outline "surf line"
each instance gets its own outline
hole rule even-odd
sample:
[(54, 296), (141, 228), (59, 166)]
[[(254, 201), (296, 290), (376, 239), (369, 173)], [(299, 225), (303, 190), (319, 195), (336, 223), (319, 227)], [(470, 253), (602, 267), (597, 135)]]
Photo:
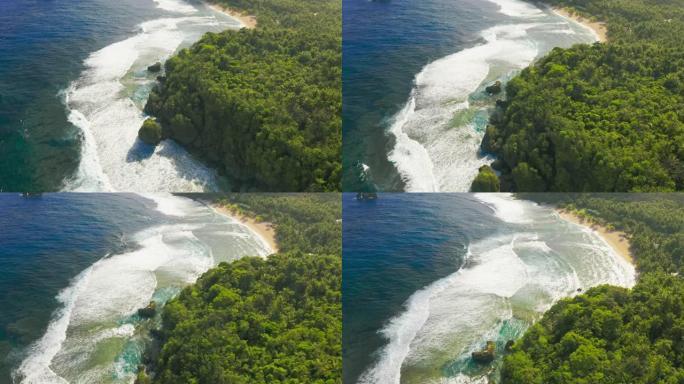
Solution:
[(84, 62), (85, 71), (62, 92), (69, 121), (81, 131), (81, 158), (75, 173), (63, 181), (63, 189), (67, 191), (101, 191), (108, 192), (118, 190), (156, 192), (186, 191), (191, 192), (214, 191), (219, 189), (218, 174), (193, 157), (182, 147), (171, 140), (165, 140), (154, 148), (144, 145), (138, 140), (137, 133), (145, 117), (141, 109), (156, 79), (155, 75), (146, 70), (148, 66), (156, 62), (165, 62), (179, 47), (197, 40), (206, 32), (240, 28), (242, 24), (237, 20), (203, 5), (201, 9), (183, 1), (167, 0), (156, 0), (157, 7), (171, 14), (166, 16), (141, 23), (137, 34), (124, 40), (116, 42), (91, 54)]
[[(540, 44), (528, 33), (532, 28), (551, 27), (560, 23), (568, 26), (575, 23), (548, 10), (544, 11), (528, 3), (516, 0), (488, 0), (499, 6), (499, 13), (513, 18), (516, 23), (495, 25), (479, 33), (486, 42), (444, 57), (428, 64), (415, 76), (413, 89), (404, 107), (391, 118), (386, 133), (394, 138), (394, 146), (387, 154), (389, 161), (393, 163), (408, 192), (468, 192), (481, 166), (493, 163), (494, 158), (480, 152), (480, 147), (484, 134), (482, 123), (467, 116), (484, 114), (487, 121), (493, 102), (471, 99), (471, 95), (483, 86), (486, 81), (502, 80), (514, 73), (528, 66), (538, 57)], [(577, 34), (575, 30), (569, 27), (566, 33)]]

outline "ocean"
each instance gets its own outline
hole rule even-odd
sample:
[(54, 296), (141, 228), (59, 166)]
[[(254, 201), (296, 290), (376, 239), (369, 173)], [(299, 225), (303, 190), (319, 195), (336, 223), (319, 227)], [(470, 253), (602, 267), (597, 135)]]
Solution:
[(505, 81), (553, 48), (593, 42), (597, 38), (591, 31), (550, 11), (520, 0), (429, 0), (421, 1), (399, 0), (385, 1), (343, 0), (343, 191), (369, 190), (427, 192), (467, 192), (480, 166), (491, 163), (493, 158), (479, 154), (479, 147), (490, 114), (496, 100), (504, 95), (488, 96), (483, 89), (497, 80)]
[(169, 139), (155, 148), (137, 142), (137, 132), (144, 118), (141, 111), (157, 75), (146, 71), (147, 66), (164, 60), (180, 48), (188, 46), (206, 32), (215, 32), (240, 26), (239, 22), (196, 1), (172, 0), (20, 0), (0, 1), (0, 191), (187, 191), (209, 191), (222, 189), (224, 181)]
[(502, 359), (498, 358), (492, 366), (481, 367), (470, 361), (470, 352), (484, 348), (486, 340), (495, 340), (500, 351), (508, 340), (516, 339), (556, 301), (590, 287), (605, 283), (629, 287), (635, 283), (635, 270), (591, 230), (562, 220), (553, 209), (503, 194), (396, 194), (386, 193), (371, 201), (358, 201), (353, 194), (343, 194), (344, 237), (343, 264), (343, 382), (366, 384), (487, 383), (487, 376), (495, 378)]
[(230, 261), (247, 255), (264, 256), (270, 252), (267, 244), (243, 225), (216, 212), (203, 202), (172, 195), (98, 194), (48, 194), (26, 197), (16, 194), (0, 193), (0, 309), (0, 383), (44, 384), (73, 382), (130, 383), (141, 361), (145, 343), (149, 337), (147, 332), (153, 325), (137, 316), (137, 309), (144, 307), (152, 300), (162, 305), (206, 270), (222, 261)]

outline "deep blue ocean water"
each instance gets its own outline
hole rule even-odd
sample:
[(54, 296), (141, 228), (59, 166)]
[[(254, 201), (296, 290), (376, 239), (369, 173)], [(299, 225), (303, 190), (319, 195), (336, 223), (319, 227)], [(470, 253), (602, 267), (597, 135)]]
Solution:
[(353, 384), (374, 359), (374, 353), (386, 342), (378, 332), (389, 319), (400, 313), (406, 300), (416, 291), (456, 271), (462, 266), (468, 245), (505, 229), (489, 209), (469, 195), (459, 194), (381, 194), (379, 199), (374, 201), (358, 201), (353, 194), (347, 193), (343, 195), (343, 237), (344, 241), (343, 260), (343, 382)]
[(120, 194), (112, 195), (90, 194), (47, 194), (37, 197), (25, 198), (18, 194), (0, 193), (0, 337), (0, 383), (10, 383), (9, 370), (18, 364), (23, 350), (42, 335), (53, 313), (60, 305), (56, 297), (78, 273), (106, 255), (119, 253), (136, 246), (129, 241), (132, 234), (164, 219), (164, 215), (155, 210), (155, 202), (134, 195)]
[[(393, 164), (387, 160), (387, 154), (393, 145), (392, 140), (385, 133), (387, 122), (405, 103), (413, 85), (412, 80), (422, 67), (434, 60), (483, 42), (479, 32), (503, 19), (495, 4), (477, 0), (428, 0), (422, 1), (400, 0), (385, 1), (343, 0), (343, 160), (344, 168), (343, 191), (354, 191), (374, 188), (368, 184), (373, 184), (380, 190), (391, 191), (401, 190), (403, 184)], [(372, 180), (367, 184), (359, 180), (359, 160), (370, 167)]]
[(93, 52), (133, 34), (137, 24), (164, 13), (150, 0), (2, 0), (0, 4), (0, 191), (54, 191), (59, 189), (64, 178), (70, 176), (78, 166), (80, 155), (79, 130), (67, 121), (67, 113), (60, 94), (83, 70), (83, 61)]

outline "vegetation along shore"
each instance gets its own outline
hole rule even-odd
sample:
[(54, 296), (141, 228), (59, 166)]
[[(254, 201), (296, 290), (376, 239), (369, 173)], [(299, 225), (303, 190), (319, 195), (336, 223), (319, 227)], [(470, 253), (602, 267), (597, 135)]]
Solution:
[[(549, 191), (639, 192), (684, 190), (684, 56), (684, 8), (680, 3), (649, 0), (608, 1), (584, 0), (548, 0), (548, 4), (594, 28), (600, 38), (604, 24), (606, 41), (590, 45), (582, 44), (566, 49), (557, 48), (510, 80), (505, 87), (505, 93), (491, 117), (482, 144), (482, 152), (497, 156), (492, 168), (498, 172), (500, 190), (524, 192)], [(488, 183), (495, 189), (498, 183)]]
[[(246, 257), (230, 263), (222, 263), (207, 272), (194, 284), (186, 288), (160, 310), (161, 326), (151, 332), (152, 341), (146, 353), (146, 365), (140, 367), (136, 384), (157, 383), (242, 383), (246, 384), (301, 383), (341, 383), (341, 351), (342, 319), (341, 296), (341, 200), (339, 194), (262, 195), (236, 194), (213, 201), (214, 206), (220, 206), (235, 217), (248, 218), (261, 224), (250, 224), (259, 234), (273, 242), (277, 252), (267, 257)], [(265, 229), (261, 223), (271, 223)]]
[(633, 255), (630, 249), (630, 243), (626, 233), (615, 229), (612, 225), (602, 225), (592, 220), (591, 216), (586, 213), (586, 211), (580, 210), (575, 211), (567, 209), (557, 209), (556, 211), (562, 219), (586, 227), (595, 233), (600, 237), (612, 248), (614, 252), (630, 264), (634, 265)]
[(341, 172), (341, 2), (337, 0), (271, 0), (263, 3), (238, 0), (218, 0), (211, 3), (213, 7), (239, 19), (246, 28), (207, 34), (198, 42), (166, 61), (163, 74), (152, 91), (144, 110), (155, 123), (160, 138), (171, 138), (224, 175), (232, 191), (308, 191), (312, 192), (339, 191)]
[(574, 197), (562, 194), (540, 196), (532, 194), (526, 195), (541, 202), (555, 204), (567, 212), (573, 212), (580, 218), (629, 237), (630, 247), (639, 276), (637, 283), (631, 290), (607, 285), (593, 288), (575, 297), (561, 300), (546, 312), (542, 319), (528, 330), (521, 340), (517, 341), (503, 361), (501, 381), (505, 384), (590, 383), (670, 383), (675, 384), (684, 381), (684, 281), (684, 194), (603, 194)]

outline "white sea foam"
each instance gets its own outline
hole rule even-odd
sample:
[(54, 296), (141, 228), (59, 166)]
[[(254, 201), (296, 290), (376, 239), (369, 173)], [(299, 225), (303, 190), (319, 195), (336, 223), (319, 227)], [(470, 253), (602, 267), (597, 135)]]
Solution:
[(543, 12), (538, 8), (531, 4), (526, 2), (514, 0), (487, 0), (490, 2), (494, 3), (500, 7), (499, 12), (508, 16), (526, 18), (543, 16)]
[(531, 222), (531, 218), (528, 214), (527, 206), (531, 205), (531, 202), (522, 201), (515, 198), (512, 194), (506, 193), (499, 193), (495, 194), (487, 193), (481, 193), (473, 195), (479, 200), (491, 208), (496, 216), (503, 221), (511, 223), (527, 223)]
[[(581, 28), (587, 32), (593, 37), (594, 41), (600, 41), (600, 37), (595, 29), (594, 29), (587, 25), (583, 23), (581, 23), (572, 18), (565, 16), (561, 14), (556, 10), (552, 8), (551, 7), (551, 12), (552, 12), (556, 15)], [(560, 31), (555, 32), (560, 34)]]
[(67, 330), (75, 304), (77, 298), (87, 285), (93, 267), (85, 270), (74, 278), (71, 285), (59, 293), (57, 299), (63, 304), (63, 308), (56, 312), (48, 326), (45, 335), (31, 347), (28, 356), (13, 374), (14, 379), (18, 378), (22, 379), (21, 383), (26, 384), (68, 384), (68, 382), (53, 371), (50, 366), (53, 358), (59, 352), (66, 337)]
[(389, 130), (397, 142), (387, 157), (395, 165), (406, 186), (406, 190), (411, 192), (432, 191), (467, 191), (480, 166), (491, 163), (492, 159), (477, 155), (483, 133), (476, 131), (472, 123), (454, 125), (452, 119), (456, 113), (475, 113), (485, 110), (481, 107), (471, 106), (468, 97), (489, 77), (492, 66), (503, 66), (511, 70), (526, 67), (537, 55), (537, 46), (527, 37), (527, 31), (537, 25), (532, 23), (495, 26), (481, 33), (487, 43), (460, 51), (426, 65), (416, 77), (413, 91), (407, 104), (394, 118)]
[[(135, 333), (135, 327), (128, 319), (151, 300), (158, 289), (168, 287), (178, 287), (193, 282), (204, 272), (219, 261), (214, 258), (212, 246), (221, 246), (221, 260), (228, 260), (247, 255), (265, 254), (260, 239), (254, 237), (240, 225), (216, 216), (204, 206), (184, 198), (169, 196), (156, 196), (155, 201), (162, 201), (162, 210), (177, 215), (176, 221), (151, 227), (134, 234), (131, 239), (137, 248), (124, 253), (111, 255), (98, 261), (75, 277), (70, 286), (59, 294), (58, 299), (62, 306), (55, 314), (42, 338), (29, 348), (27, 356), (14, 374), (17, 381), (26, 384), (64, 384), (78, 376), (77, 382), (102, 382), (102, 377), (112, 377), (117, 369), (116, 364), (92, 365), (93, 355), (112, 339), (130, 339)], [(219, 228), (226, 230), (219, 234)]]
[(156, 209), (163, 214), (171, 216), (180, 216), (187, 215), (189, 211), (196, 209), (201, 209), (203, 205), (191, 199), (180, 199), (170, 194), (165, 194), (157, 193), (151, 194), (148, 193), (140, 195), (155, 202), (156, 204)]
[(114, 191), (118, 190), (147, 192), (168, 191), (201, 191), (218, 189), (216, 172), (208, 168), (188, 154), (183, 148), (171, 140), (164, 140), (155, 148), (142, 144), (137, 137), (137, 132), (145, 118), (141, 108), (144, 100), (134, 100), (135, 89), (148, 89), (154, 80), (153, 76), (146, 73), (145, 68), (156, 61), (164, 61), (180, 47), (197, 39), (206, 31), (240, 27), (239, 23), (223, 17), (217, 18), (214, 13), (205, 14), (183, 1), (169, 0), (157, 0), (158, 7), (184, 15), (153, 20), (140, 24), (139, 33), (127, 39), (117, 42), (91, 54), (84, 62), (86, 69), (77, 80), (73, 82), (65, 92), (65, 101), (70, 122), (81, 129), (82, 135), (81, 162), (74, 175), (65, 181), (64, 189), (76, 191)]
[(395, 166), (405, 186), (405, 191), (414, 192), (444, 191), (459, 192), (468, 191), (481, 166), (492, 163), (494, 158), (481, 154), (480, 148), (485, 126), (493, 100), (484, 101), (484, 86), (498, 79), (503, 80), (532, 63), (534, 59), (556, 46), (568, 46), (580, 42), (587, 42), (587, 32), (573, 22), (538, 8), (526, 2), (515, 0), (490, 0), (499, 6), (499, 12), (512, 18), (513, 22), (492, 27), (481, 32), (484, 43), (455, 53), (428, 64), (415, 76), (413, 89), (406, 104), (391, 120), (388, 132), (394, 139), (394, 146), (388, 154), (388, 158)]
[(489, 380), (485, 377), (481, 377), (473, 378), (463, 374), (458, 374), (457, 376), (448, 378), (441, 378), (433, 380), (425, 384), (488, 384)]
[(158, 8), (168, 11), (178, 13), (189, 14), (194, 13), (198, 10), (191, 5), (183, 1), (179, 0), (153, 0), (157, 5)]
[(421, 377), (421, 382), (438, 383), (480, 383), (481, 377), (470, 378), (461, 374), (453, 377), (426, 379), (416, 372), (432, 372), (457, 358), (466, 358), (487, 339), (496, 339), (502, 322), (515, 318), (517, 312), (524, 313), (526, 323), (530, 321), (529, 311), (540, 314), (561, 298), (577, 294), (578, 287), (584, 289), (605, 283), (628, 287), (634, 284), (634, 270), (616, 257), (595, 234), (564, 222), (550, 209), (531, 203), (514, 200), (511, 196), (486, 200), (496, 206), (498, 216), (507, 218), (506, 222), (518, 229), (517, 233), (498, 235), (470, 245), (468, 263), (456, 272), (414, 293), (405, 304), (405, 310), (390, 320), (380, 332), (388, 342), (379, 352), (377, 362), (362, 375), (359, 382), (363, 384), (378, 383), (396, 384), (401, 382), (403, 372)]
[(253, 238), (257, 240), (259, 244), (261, 250), (260, 255), (265, 256), (275, 253), (275, 250), (271, 246), (268, 241), (250, 227), (236, 219), (236, 218), (221, 212), (215, 208), (211, 207), (215, 214), (228, 218), (232, 222), (239, 225), (249, 232)]

